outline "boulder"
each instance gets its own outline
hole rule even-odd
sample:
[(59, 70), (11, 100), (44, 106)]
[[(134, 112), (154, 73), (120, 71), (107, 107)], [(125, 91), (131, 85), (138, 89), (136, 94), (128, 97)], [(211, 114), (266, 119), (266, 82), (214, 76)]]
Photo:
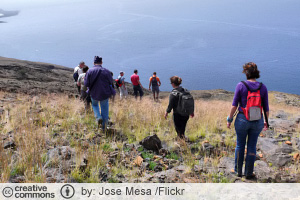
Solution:
[(15, 145), (14, 141), (10, 141), (5, 143), (3, 148), (6, 149), (10, 149), (8, 148), (14, 149), (16, 147), (16, 143)]
[(269, 167), (268, 163), (267, 163), (263, 161), (259, 160), (255, 162), (255, 164), (254, 171), (256, 176), (260, 183), (261, 182), (268, 183), (273, 182), (274, 179), (275, 181), (275, 177), (273, 169), (270, 167)]
[(155, 133), (154, 135), (150, 136), (149, 136), (145, 138), (141, 141), (140, 142), (139, 144), (143, 146), (145, 148), (149, 150), (152, 150), (158, 153), (161, 148), (162, 148), (162, 144), (161, 141)]
[(271, 164), (278, 167), (282, 167), (292, 161), (292, 156), (289, 155), (290, 153), (294, 151), (293, 148), (288, 145), (285, 145), (279, 146), (276, 139), (268, 138), (258, 138), (258, 148), (262, 151), (265, 156), (264, 156), (268, 162), (273, 163)]

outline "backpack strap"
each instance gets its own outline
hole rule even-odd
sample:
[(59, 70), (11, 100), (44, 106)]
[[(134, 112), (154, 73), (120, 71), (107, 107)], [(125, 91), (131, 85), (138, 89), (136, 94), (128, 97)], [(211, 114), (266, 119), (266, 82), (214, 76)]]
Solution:
[(246, 86), (247, 90), (252, 92), (260, 90), (262, 85), (262, 83), (261, 81), (257, 89), (253, 90), (254, 89), (250, 89), (249, 85), (244, 81), (240, 81)]
[(251, 91), (250, 87), (248, 85), (245, 81), (241, 81), (246, 87), (248, 91)]

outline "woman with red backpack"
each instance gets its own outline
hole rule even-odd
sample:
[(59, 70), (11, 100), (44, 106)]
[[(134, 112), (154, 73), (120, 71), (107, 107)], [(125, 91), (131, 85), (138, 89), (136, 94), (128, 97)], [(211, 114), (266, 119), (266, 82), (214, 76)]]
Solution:
[[(253, 173), (254, 167), (254, 163), (256, 159), (256, 150), (257, 140), (260, 133), (265, 126), (265, 131), (268, 127), (269, 108), (268, 97), (268, 91), (265, 85), (261, 83), (256, 81), (260, 76), (260, 72), (257, 68), (257, 64), (250, 62), (243, 65), (243, 73), (246, 74), (247, 81), (243, 81), (237, 84), (231, 110), (229, 115), (227, 118), (227, 127), (230, 128), (234, 115), (236, 111), (238, 112), (237, 116), (235, 120), (235, 127), (237, 138), (235, 153), (235, 166), (234, 170), (240, 178), (242, 175), (242, 169), (243, 165), (246, 141), (247, 141), (247, 153), (245, 163), (245, 173), (246, 179), (251, 179), (256, 177)], [(264, 122), (262, 111), (264, 113), (266, 121)]]

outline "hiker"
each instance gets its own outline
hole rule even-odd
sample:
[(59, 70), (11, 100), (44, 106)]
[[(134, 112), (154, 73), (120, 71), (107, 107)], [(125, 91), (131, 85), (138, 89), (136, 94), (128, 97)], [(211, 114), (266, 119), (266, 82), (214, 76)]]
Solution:
[(82, 61), (81, 61), (78, 66), (77, 65), (74, 69), (73, 77), (77, 87), (79, 95), (81, 92), (80, 86), (78, 86), (77, 82), (79, 77), (83, 72), (82, 70), (85, 65), (86, 64)]
[(87, 94), (87, 88), (84, 84), (84, 80), (87, 72), (89, 70), (88, 66), (84, 66), (82, 70), (83, 72), (84, 73), (80, 74), (78, 79), (77, 84), (81, 89), (81, 100), (85, 101), (84, 102), (86, 112), (90, 110), (91, 98), (89, 94), (88, 92)]
[[(151, 91), (151, 87), (152, 85), (152, 89), (154, 101), (158, 101), (159, 93), (159, 88), (161, 85), (161, 83), (159, 77), (156, 76), (156, 72), (154, 72), (152, 77), (150, 77), (149, 82), (149, 91)], [(155, 94), (156, 92), (157, 96)]]
[[(227, 118), (227, 126), (229, 129), (233, 120), (234, 114), (237, 110), (237, 116), (235, 120), (235, 127), (237, 138), (235, 153), (235, 166), (234, 170), (238, 177), (242, 177), (242, 170), (244, 158), (245, 146), (247, 140), (247, 153), (245, 163), (245, 175), (248, 180), (256, 177), (253, 173), (254, 167), (254, 163), (256, 159), (256, 146), (258, 137), (260, 133), (263, 129), (267, 131), (268, 125), (269, 110), (268, 95), (268, 91), (265, 85), (261, 83), (256, 81), (260, 76), (260, 72), (257, 68), (257, 64), (250, 62), (243, 65), (243, 73), (246, 74), (247, 81), (239, 82), (236, 87), (232, 105), (229, 116)], [(264, 123), (262, 112), (262, 108), (263, 110), (266, 121)]]
[[(165, 115), (164, 116), (166, 120), (168, 115), (173, 109), (173, 117), (175, 128), (178, 138), (183, 139), (185, 139), (185, 130), (187, 122), (188, 121), (190, 116), (193, 118), (194, 116), (194, 100), (192, 96), (189, 91), (181, 87), (182, 80), (180, 77), (176, 76), (172, 76), (170, 79), (173, 89), (169, 97), (169, 104), (166, 111)], [(181, 98), (184, 96), (186, 98)]]
[(139, 75), (137, 75), (138, 71), (136, 68), (134, 71), (134, 73), (131, 77), (131, 81), (133, 85), (134, 95), (137, 100), (137, 96), (139, 92), (140, 98), (141, 100), (144, 93), (142, 89), (143, 88), (139, 80)]
[[(94, 59), (94, 67), (87, 72), (85, 78), (84, 85), (89, 88), (89, 92), (91, 97), (93, 111), (99, 126), (102, 125), (102, 129), (105, 131), (106, 130), (109, 116), (109, 99), (111, 96), (116, 94), (116, 93), (112, 86), (113, 82), (112, 75), (111, 77), (111, 72), (105, 68), (102, 67), (102, 57), (95, 56)], [(100, 101), (101, 113), (100, 112), (99, 107), (99, 103)]]
[(119, 75), (117, 80), (116, 81), (117, 86), (119, 87), (120, 95), (120, 99), (122, 99), (124, 97), (126, 99), (128, 95), (128, 93), (127, 89), (125, 85), (125, 81), (124, 72), (122, 71), (120, 71), (120, 75)]
[[(115, 92), (111, 97), (112, 103), (114, 103), (116, 94)], [(111, 86), (115, 91), (115, 87), (113, 83)], [(114, 75), (113, 72), (111, 72), (112, 80)]]

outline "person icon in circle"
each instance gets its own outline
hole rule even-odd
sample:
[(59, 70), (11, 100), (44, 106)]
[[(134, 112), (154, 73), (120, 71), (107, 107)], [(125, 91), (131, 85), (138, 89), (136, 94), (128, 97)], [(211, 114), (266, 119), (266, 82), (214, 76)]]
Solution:
[(69, 187), (67, 187), (66, 190), (66, 196), (69, 196), (70, 192)]

